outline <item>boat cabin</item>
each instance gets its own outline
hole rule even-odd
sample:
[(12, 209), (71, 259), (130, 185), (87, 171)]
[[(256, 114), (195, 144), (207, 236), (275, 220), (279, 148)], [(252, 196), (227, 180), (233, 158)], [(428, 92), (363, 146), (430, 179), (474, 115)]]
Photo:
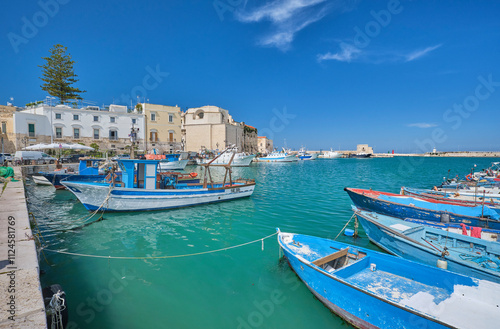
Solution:
[(122, 187), (129, 188), (141, 188), (151, 190), (157, 188), (157, 177), (158, 171), (157, 171), (159, 160), (147, 160), (127, 159), (122, 160), (118, 160), (118, 165), (122, 172)]
[(106, 161), (104, 159), (98, 158), (81, 158), (79, 163), (78, 172), (81, 175), (98, 175), (99, 173), (99, 165), (102, 161)]

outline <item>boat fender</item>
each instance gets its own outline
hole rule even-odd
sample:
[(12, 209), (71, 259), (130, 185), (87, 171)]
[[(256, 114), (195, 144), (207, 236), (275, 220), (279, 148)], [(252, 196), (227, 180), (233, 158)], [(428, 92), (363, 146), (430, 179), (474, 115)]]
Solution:
[(469, 173), (466, 177), (467, 182), (468, 181), (471, 181), (472, 179), (472, 175), (470, 174)]
[(447, 270), (447, 261), (443, 259), (438, 259), (437, 262), (437, 267), (442, 269)]

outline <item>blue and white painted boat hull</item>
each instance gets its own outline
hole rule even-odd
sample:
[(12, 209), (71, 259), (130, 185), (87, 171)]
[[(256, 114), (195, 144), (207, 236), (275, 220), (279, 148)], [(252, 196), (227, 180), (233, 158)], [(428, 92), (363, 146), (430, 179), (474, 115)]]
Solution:
[[(445, 260), (447, 264), (447, 269), (454, 272), (484, 280), (500, 283), (500, 270), (489, 268), (468, 260), (469, 257), (491, 257), (498, 260), (500, 252), (500, 245), (495, 242), (481, 240), (450, 232), (446, 233), (436, 228), (426, 227), (416, 224), (411, 224), (388, 216), (362, 211), (356, 211), (356, 215), (370, 240), (379, 247), (394, 255), (431, 266), (437, 266), (438, 260)], [(423, 237), (417, 240), (405, 235), (405, 231), (413, 230), (426, 231)], [(448, 246), (448, 255), (442, 256), (444, 246)], [(468, 244), (469, 240), (471, 245), (475, 245), (473, 240), (477, 240), (477, 244), (471, 251)], [(430, 237), (438, 237), (442, 235), (442, 239), (433, 239)], [(438, 240), (446, 240), (447, 243), (439, 243)], [(477, 254), (473, 251), (477, 249)]]
[[(291, 267), (312, 293), (330, 309), (357, 328), (382, 328), (387, 329), (408, 328), (497, 328), (500, 318), (497, 306), (500, 301), (500, 285), (488, 281), (480, 280), (366, 249), (356, 247), (325, 239), (279, 232), (278, 241)], [(315, 262), (330, 256), (335, 252), (345, 250), (366, 255), (347, 265), (336, 269), (316, 265)]]
[(444, 218), (451, 223), (463, 223), (467, 225), (500, 230), (500, 221), (494, 219), (475, 217), (444, 211), (440, 211), (392, 202), (375, 198), (356, 192), (349, 188), (343, 189), (347, 192), (355, 206), (363, 210), (371, 211), (385, 215), (396, 217), (401, 219), (410, 218), (431, 221), (440, 222), (444, 220)]
[(260, 162), (297, 162), (298, 160), (298, 158), (296, 156), (292, 155), (285, 155), (287, 156), (269, 157), (271, 156), (260, 158), (257, 160)]
[(148, 190), (144, 189), (115, 187), (111, 190), (109, 184), (103, 184), (67, 181), (62, 183), (74, 194), (87, 209), (92, 211), (100, 208), (106, 211), (144, 211), (170, 209), (204, 204), (231, 200), (251, 196), (254, 190), (255, 185), (235, 185), (231, 188), (219, 189), (209, 189), (205, 188), (193, 189), (160, 189)]

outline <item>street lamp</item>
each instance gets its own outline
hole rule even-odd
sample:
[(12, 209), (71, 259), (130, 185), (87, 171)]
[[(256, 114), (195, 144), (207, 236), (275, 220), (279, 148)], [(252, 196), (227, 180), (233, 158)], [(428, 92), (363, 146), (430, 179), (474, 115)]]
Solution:
[(48, 102), (50, 110), (50, 119), (51, 139), (51, 145), (53, 142), (53, 126), (52, 121), (53, 117), (52, 106), (52, 99), (56, 99), (54, 98), (56, 97), (46, 96), (46, 101), (48, 98)]

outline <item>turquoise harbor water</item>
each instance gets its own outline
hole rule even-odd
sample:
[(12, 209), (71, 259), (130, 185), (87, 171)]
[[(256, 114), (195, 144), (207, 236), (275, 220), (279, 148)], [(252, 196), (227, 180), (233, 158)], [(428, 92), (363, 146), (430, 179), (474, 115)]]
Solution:
[[(247, 168), (235, 168), (235, 176), (256, 178), (257, 186), (252, 197), (234, 201), (168, 211), (116, 213), (104, 214), (104, 220), (71, 230), (61, 232), (61, 228), (80, 225), (79, 218), (90, 215), (69, 191), (56, 191), (51, 187), (27, 185), (30, 211), (34, 213), (48, 249), (95, 255), (126, 257), (147, 257), (132, 260), (80, 257), (46, 251), (40, 255), (42, 285), (61, 284), (66, 293), (71, 328), (345, 328), (350, 326), (331, 312), (309, 292), (279, 255), (275, 236), (264, 241), (264, 251), (260, 242), (220, 252), (187, 257), (160, 259), (146, 259), (150, 257), (198, 253), (238, 245), (273, 234), (278, 226), (283, 231), (314, 235), (334, 239), (351, 216), (350, 199), (342, 189), (346, 186), (398, 192), (401, 186), (428, 188), (439, 184), (446, 175), (466, 174), (475, 163), (480, 169), (499, 159), (483, 158), (375, 158), (321, 160), (287, 164), (257, 163)], [(341, 235), (337, 240), (375, 249), (361, 230), (361, 237), (356, 239)]]

